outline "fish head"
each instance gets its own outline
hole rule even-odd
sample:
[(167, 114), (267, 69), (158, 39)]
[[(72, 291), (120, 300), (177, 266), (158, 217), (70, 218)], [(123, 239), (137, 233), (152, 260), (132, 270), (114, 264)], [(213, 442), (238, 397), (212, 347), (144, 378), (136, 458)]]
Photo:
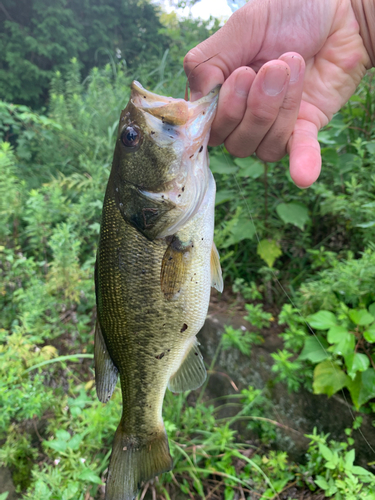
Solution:
[(134, 81), (131, 88), (131, 97), (126, 107), (121, 114), (112, 169), (116, 203), (124, 218), (150, 239), (159, 238), (174, 234), (198, 211), (208, 186), (209, 178), (209, 161), (207, 147), (211, 125), (216, 112), (219, 87), (215, 88), (206, 96), (194, 102), (157, 95), (144, 89), (138, 82)]

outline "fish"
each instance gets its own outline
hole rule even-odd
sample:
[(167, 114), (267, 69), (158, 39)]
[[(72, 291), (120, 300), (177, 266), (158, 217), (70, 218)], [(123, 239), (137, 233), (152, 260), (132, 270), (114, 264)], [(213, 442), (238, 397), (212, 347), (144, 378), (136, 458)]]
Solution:
[(123, 402), (121, 419), (114, 438), (106, 486), (106, 500), (133, 500), (143, 483), (172, 469), (173, 465), (162, 415), (163, 400), (167, 388), (174, 393), (197, 389), (205, 382), (207, 374), (196, 336), (206, 318), (212, 286), (222, 292), (223, 280), (218, 253), (213, 240), (214, 224), (215, 182), (210, 170), (207, 147), (211, 125), (216, 113), (219, 86), (195, 102), (161, 96), (147, 90), (133, 80), (129, 102), (121, 113), (112, 165), (104, 200), (95, 271), (97, 314), (94, 351), (96, 391), (100, 401), (106, 403), (111, 397), (119, 377)]

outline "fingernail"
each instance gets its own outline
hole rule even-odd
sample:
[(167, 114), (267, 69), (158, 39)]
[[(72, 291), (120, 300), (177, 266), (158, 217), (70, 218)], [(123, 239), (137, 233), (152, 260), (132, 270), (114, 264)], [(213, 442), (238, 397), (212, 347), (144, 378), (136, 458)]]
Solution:
[(285, 85), (288, 75), (287, 70), (283, 67), (274, 65), (276, 66), (268, 66), (265, 70), (265, 74), (263, 82), (263, 86), (264, 90), (267, 94), (271, 96), (275, 96), (279, 94), (283, 89)]
[(299, 76), (301, 65), (301, 61), (299, 57), (296, 57), (292, 56), (285, 61), (288, 65), (291, 71), (290, 82), (296, 82), (299, 80)]
[(247, 97), (247, 96), (249, 92), (250, 84), (248, 74), (246, 71), (241, 71), (237, 76), (235, 82), (235, 89), (238, 94), (242, 96)]

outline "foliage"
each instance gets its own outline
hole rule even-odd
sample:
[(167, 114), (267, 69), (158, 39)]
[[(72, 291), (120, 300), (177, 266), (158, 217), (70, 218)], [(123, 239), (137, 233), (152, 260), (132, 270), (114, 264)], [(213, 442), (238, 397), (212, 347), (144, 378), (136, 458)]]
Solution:
[[(179, 22), (174, 15), (163, 15), (147, 33), (133, 40), (137, 53), (127, 56), (129, 67), (122, 62), (92, 69), (83, 83), (79, 70), (90, 68), (98, 42), (112, 51), (116, 31), (113, 23), (122, 23), (123, 17), (112, 18), (114, 4), (97, 2), (80, 4), (82, 11), (95, 4), (87, 20), (102, 16), (91, 41), (85, 42), (85, 26), (74, 27), (78, 21), (70, 16), (78, 4), (69, 2), (61, 26), (77, 30), (55, 33), (71, 37), (71, 53), (56, 57), (56, 67), (44, 68), (36, 57), (37, 68), (23, 67), (25, 80), (36, 71), (29, 97), (19, 94), (20, 100), (33, 97), (52, 76), (49, 107), (43, 115), (21, 105), (0, 103), (0, 307), (3, 315), (0, 333), (0, 462), (10, 467), (21, 498), (58, 500), (100, 498), (110, 453), (111, 441), (121, 413), (121, 397), (118, 389), (105, 407), (96, 398), (91, 364), (95, 315), (93, 276), (95, 252), (104, 188), (108, 178), (119, 114), (128, 98), (132, 78), (165, 95), (183, 96), (185, 82), (181, 65), (185, 51), (218, 27), (190, 20)], [(373, 410), (375, 294), (373, 231), (374, 176), (373, 81), (371, 73), (350, 103), (320, 135), (326, 167), (318, 184), (304, 192), (295, 187), (286, 171), (285, 161), (267, 165), (256, 158), (234, 159), (225, 149), (211, 150), (211, 166), (217, 181), (215, 241), (219, 249), (227, 289), (233, 288), (245, 318), (253, 326), (248, 330), (226, 326), (220, 348), (237, 350), (248, 357), (254, 344), (262, 342), (262, 329), (272, 330), (285, 289), (294, 302), (283, 304), (278, 316), (284, 347), (273, 354), (275, 379), (294, 391), (302, 386), (329, 395), (345, 388), (357, 408)], [(266, 392), (254, 387), (240, 387), (239, 392), (219, 400), (208, 401), (204, 388), (195, 394), (166, 395), (164, 416), (176, 469), (146, 487), (163, 500), (178, 494), (203, 499), (214, 493), (227, 500), (241, 495), (263, 499), (287, 496), (290, 484), (340, 498), (374, 498), (374, 476), (356, 465), (350, 429), (346, 443), (329, 442), (327, 436), (309, 435), (311, 442), (304, 465), (291, 462), (285, 452), (269, 449), (283, 425), (266, 417), (272, 404)], [(51, 2), (43, 13), (43, 0), (33, 0), (21, 11), (29, 30), (33, 17), (26, 17), (38, 4), (39, 29), (50, 30), (49, 16), (64, 5)], [(15, 63), (29, 46), (19, 47), (17, 28), (10, 19), (2, 20), (14, 42), (7, 55)], [(43, 39), (32, 33), (33, 50), (37, 55)], [(9, 85), (23, 85), (16, 70), (9, 79)], [(61, 40), (46, 46), (45, 62)], [(134, 30), (141, 30), (146, 18), (133, 20)], [(131, 16), (137, 16), (138, 8), (155, 8), (139, 1)], [(253, 440), (245, 443), (241, 431), (245, 426)], [(145, 39), (157, 32), (153, 46)], [(149, 52), (136, 48), (146, 41)], [(3, 2), (8, 14), (14, 4)], [(304, 317), (317, 332), (312, 335)], [(77, 53), (81, 59), (68, 60)], [(274, 280), (279, 276), (282, 288)], [(10, 43), (5, 36), (0, 43)]]
[(154, 57), (159, 59), (170, 42), (164, 34), (158, 32), (162, 27), (156, 6), (146, 0), (139, 1), (101, 0), (70, 1), (62, 0), (4, 0), (0, 19), (2, 35), (0, 45), (0, 96), (11, 102), (40, 104), (45, 100), (50, 80), (55, 71), (67, 71), (70, 60), (75, 57), (80, 59), (86, 75), (93, 66), (110, 61), (115, 66), (118, 58), (131, 67), (145, 62), (145, 54), (148, 61)]

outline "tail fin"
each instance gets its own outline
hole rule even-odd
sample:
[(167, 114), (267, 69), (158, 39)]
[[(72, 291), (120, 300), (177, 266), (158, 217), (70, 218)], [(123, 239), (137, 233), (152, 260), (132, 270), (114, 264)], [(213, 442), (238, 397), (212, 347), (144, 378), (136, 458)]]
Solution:
[(141, 439), (136, 437), (127, 435), (122, 428), (122, 423), (120, 423), (115, 435), (106, 486), (106, 500), (134, 500), (142, 483), (147, 481), (164, 472), (172, 470), (173, 464), (170, 454), (167, 435), (164, 429), (153, 436), (147, 441)]

